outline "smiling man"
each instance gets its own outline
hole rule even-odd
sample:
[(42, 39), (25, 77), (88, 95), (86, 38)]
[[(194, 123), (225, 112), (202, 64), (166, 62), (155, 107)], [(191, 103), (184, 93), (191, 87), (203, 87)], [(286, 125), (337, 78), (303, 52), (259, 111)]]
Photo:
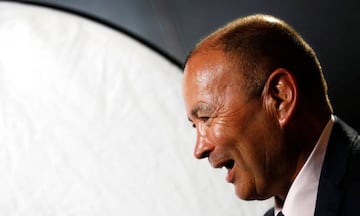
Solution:
[(197, 133), (194, 154), (197, 159), (208, 158), (210, 165), (215, 168), (224, 168), (228, 170), (226, 180), (234, 185), (237, 196), (245, 200), (260, 200), (275, 197), (275, 208), (268, 211), (266, 215), (282, 215), (292, 216), (301, 215), (352, 215), (359, 201), (360, 187), (360, 153), (360, 146), (357, 133), (334, 115), (327, 94), (327, 86), (317, 58), (314, 52), (295, 30), (283, 21), (271, 16), (263, 15), (253, 15), (233, 21), (202, 40), (191, 52), (186, 62), (183, 83), (183, 95), (187, 114)]

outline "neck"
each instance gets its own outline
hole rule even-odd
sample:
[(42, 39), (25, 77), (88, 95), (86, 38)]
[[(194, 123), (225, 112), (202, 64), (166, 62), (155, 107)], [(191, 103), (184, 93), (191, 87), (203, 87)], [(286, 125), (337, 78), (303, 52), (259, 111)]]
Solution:
[[(299, 114), (294, 117), (293, 125), (289, 125), (288, 132), (288, 139), (291, 144), (291, 153), (292, 169), (291, 173), (289, 177), (289, 183), (287, 191), (304, 165), (314, 148), (323, 130), (331, 117), (331, 113), (329, 109), (328, 111), (320, 113), (305, 113), (302, 115)], [(286, 197), (287, 193), (279, 195), (279, 199), (284, 201)]]

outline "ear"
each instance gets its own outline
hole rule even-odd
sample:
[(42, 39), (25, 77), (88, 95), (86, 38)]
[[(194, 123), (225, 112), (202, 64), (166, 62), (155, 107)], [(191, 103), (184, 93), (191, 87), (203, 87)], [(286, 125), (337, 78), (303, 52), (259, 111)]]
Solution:
[(298, 88), (295, 77), (287, 69), (279, 68), (272, 72), (266, 82), (263, 94), (263, 98), (265, 103), (266, 109), (273, 113), (275, 117), (277, 117), (280, 126), (283, 127), (286, 125), (295, 111), (296, 106), (298, 98)]

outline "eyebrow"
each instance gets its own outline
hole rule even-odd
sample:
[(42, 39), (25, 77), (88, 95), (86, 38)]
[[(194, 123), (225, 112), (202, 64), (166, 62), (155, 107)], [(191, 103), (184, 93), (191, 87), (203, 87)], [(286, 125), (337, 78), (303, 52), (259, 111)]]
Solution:
[[(202, 103), (200, 103), (196, 105), (191, 111), (191, 116), (199, 117), (198, 116), (199, 111), (207, 112), (211, 112), (212, 110), (209, 106), (209, 105)], [(190, 117), (189, 116), (188, 118), (191, 123), (192, 121)]]

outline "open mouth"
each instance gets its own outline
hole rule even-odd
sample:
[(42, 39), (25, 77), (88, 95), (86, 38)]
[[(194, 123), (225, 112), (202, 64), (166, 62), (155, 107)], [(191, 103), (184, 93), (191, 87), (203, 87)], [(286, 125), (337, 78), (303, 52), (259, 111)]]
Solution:
[(233, 169), (235, 164), (235, 161), (233, 160), (230, 160), (226, 161), (223, 165), (227, 170), (227, 174), (226, 178), (227, 182), (232, 183), (233, 183), (235, 179), (234, 180), (235, 176), (235, 170)]
[(233, 168), (235, 163), (234, 164), (234, 160), (228, 160), (230, 161), (226, 161), (223, 165), (223, 168), (224, 166), (227, 170), (231, 170)]
[[(235, 165), (235, 161), (231, 159), (226, 159), (221, 162), (216, 164), (214, 163), (212, 163), (212, 166), (215, 168), (226, 168), (227, 172), (226, 179), (229, 183), (233, 183), (235, 180), (235, 171), (234, 167)], [(210, 162), (211, 164), (211, 158), (209, 158)]]

